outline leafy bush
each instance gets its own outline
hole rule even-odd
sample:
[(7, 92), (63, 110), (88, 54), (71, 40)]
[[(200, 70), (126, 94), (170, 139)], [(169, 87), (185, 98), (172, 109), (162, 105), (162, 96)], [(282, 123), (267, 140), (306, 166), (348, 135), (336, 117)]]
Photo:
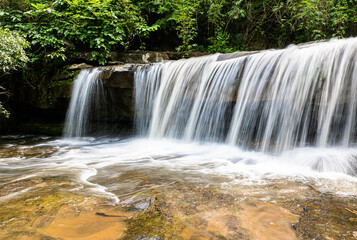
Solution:
[[(29, 60), (25, 52), (25, 48), (29, 47), (29, 43), (17, 34), (10, 31), (6, 29), (0, 27), (0, 76), (8, 73), (12, 70), (15, 70), (19, 68), (24, 67), (25, 63)], [(3, 106), (2, 102), (0, 100), (0, 115), (5, 115), (3, 116), (9, 117), (9, 113)], [(0, 95), (6, 95), (5, 88), (0, 85)]]
[(29, 60), (25, 52), (25, 48), (29, 47), (29, 43), (18, 34), (12, 32), (4, 28), (0, 28), (0, 71), (3, 74), (7, 73), (12, 70), (15, 70), (19, 68), (24, 66), (25, 63)]
[(294, 13), (288, 21), (294, 31), (300, 33), (297, 37), (297, 41), (307, 41), (333, 37), (343, 37), (345, 34), (345, 30), (347, 26), (348, 20), (348, 16), (347, 12), (348, 6), (347, 1), (342, 1), (328, 0), (324, 1), (312, 0), (302, 0), (291, 6), (289, 10)]

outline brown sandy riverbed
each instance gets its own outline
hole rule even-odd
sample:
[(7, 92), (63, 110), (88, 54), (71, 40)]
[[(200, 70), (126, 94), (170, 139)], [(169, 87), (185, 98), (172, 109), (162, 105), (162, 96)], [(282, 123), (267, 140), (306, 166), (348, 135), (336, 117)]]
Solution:
[[(223, 188), (177, 183), (165, 186), (152, 186), (150, 191), (129, 195), (116, 205), (109, 199), (73, 193), (65, 189), (70, 183), (45, 180), (25, 180), (6, 187), (6, 194), (0, 204), (0, 239), (84, 239), (88, 240), (101, 239), (111, 240), (118, 239), (283, 239), (356, 239), (357, 231), (356, 215), (354, 211), (357, 207), (357, 199), (345, 197), (327, 196), (312, 189), (304, 192), (292, 199), (283, 200), (279, 199), (265, 201), (253, 195), (247, 197), (245, 190), (238, 187), (229, 191)], [(7, 199), (5, 197), (20, 191), (24, 192)], [(1, 188), (1, 193), (4, 193), (5, 188)]]

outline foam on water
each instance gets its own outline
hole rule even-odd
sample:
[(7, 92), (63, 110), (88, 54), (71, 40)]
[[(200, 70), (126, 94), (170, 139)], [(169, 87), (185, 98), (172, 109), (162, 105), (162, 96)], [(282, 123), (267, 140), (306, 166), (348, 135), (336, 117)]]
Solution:
[(322, 148), (300, 148), (288, 151), (280, 155), (267, 154), (260, 152), (243, 150), (239, 148), (221, 144), (215, 144), (185, 143), (167, 139), (159, 140), (137, 139), (128, 139), (128, 140), (112, 143), (87, 145), (79, 148), (72, 149), (60, 156), (72, 167), (89, 166), (98, 169), (122, 164), (140, 168), (151, 167), (164, 167), (173, 171), (188, 171), (224, 175), (234, 180), (237, 176), (242, 176), (253, 179), (262, 179), (266, 177), (312, 177), (329, 178), (333, 179), (339, 177), (355, 181), (355, 178), (346, 174), (346, 171), (353, 170), (343, 168), (346, 166), (351, 166), (357, 154), (357, 149), (333, 148), (326, 149)]
[[(173, 179), (175, 174), (181, 179), (197, 183), (204, 182), (207, 177), (217, 176), (226, 178), (223, 183), (233, 185), (259, 185), (263, 186), (274, 181), (287, 181), (308, 182), (313, 181), (319, 190), (326, 192), (336, 192), (342, 195), (357, 195), (357, 178), (347, 174), (344, 166), (348, 166), (357, 154), (357, 150), (350, 148), (299, 148), (279, 154), (269, 154), (256, 151), (249, 151), (225, 144), (209, 143), (190, 143), (169, 139), (154, 140), (145, 138), (135, 138), (123, 140), (111, 140), (71, 145), (61, 140), (38, 144), (34, 147), (59, 147), (59, 151), (45, 158), (37, 157), (24, 159), (4, 158), (0, 159), (0, 163), (6, 164), (6, 168), (0, 168), (0, 174), (7, 172), (6, 179), (0, 180), (3, 184), (8, 178), (15, 182), (22, 179), (42, 177), (66, 179), (73, 183), (73, 191), (80, 191), (107, 197), (115, 202), (119, 202), (113, 191), (117, 182), (116, 177), (127, 172), (136, 171), (148, 171), (159, 179), (167, 177), (160, 176), (168, 171)], [(186, 178), (189, 173), (190, 179)]]

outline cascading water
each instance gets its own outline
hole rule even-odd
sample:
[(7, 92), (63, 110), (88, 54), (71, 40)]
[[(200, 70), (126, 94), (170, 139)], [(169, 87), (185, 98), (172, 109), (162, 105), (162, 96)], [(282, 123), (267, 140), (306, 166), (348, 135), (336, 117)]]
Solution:
[[(299, 46), (292, 46), (282, 50), (270, 50), (253, 53), (237, 53), (229, 55), (216, 54), (210, 56), (138, 66), (135, 71), (135, 123), (138, 135), (152, 142), (162, 139), (177, 139), (189, 142), (204, 142), (215, 145), (222, 144), (241, 151), (221, 157), (232, 163), (265, 165), (274, 166), (279, 163), (304, 167), (322, 172), (340, 172), (354, 176), (357, 172), (356, 163), (357, 150), (354, 145), (357, 139), (356, 125), (357, 99), (357, 50), (357, 38), (352, 38)], [(92, 125), (93, 118), (105, 109), (107, 98), (100, 79), (101, 68), (81, 71), (74, 84), (71, 101), (67, 116), (64, 134), (66, 138), (80, 138), (88, 135), (103, 122)], [(116, 109), (117, 105), (113, 104), (109, 108)]]
[(64, 138), (79, 138), (87, 136), (90, 130), (90, 111), (94, 109), (95, 113), (99, 111), (98, 109), (101, 109), (101, 106), (105, 105), (105, 94), (103, 88), (103, 84), (101, 80), (101, 73), (100, 69), (83, 69), (79, 74), (75, 80), (72, 91), (71, 98), (66, 118), (64, 130)]
[(144, 134), (148, 132), (149, 137), (158, 138), (168, 137), (173, 138), (182, 138), (188, 140), (198, 140), (217, 141), (225, 135), (228, 126), (231, 113), (231, 103), (229, 98), (234, 94), (234, 89), (237, 88), (237, 76), (241, 71), (244, 61), (230, 61), (230, 65), (223, 62), (217, 62), (218, 54), (206, 57), (196, 58), (161, 64), (157, 64), (151, 67), (144, 66), (138, 68), (135, 76), (136, 84), (136, 107), (138, 114), (136, 123), (140, 134)]
[[(161, 73), (162, 69), (159, 63), (155, 65), (150, 67), (152, 71), (147, 71), (144, 69), (148, 66), (139, 66), (135, 74), (135, 90), (136, 88), (135, 97), (135, 123), (138, 133), (145, 136), (148, 132), (149, 125), (151, 121), (153, 107), (154, 101), (152, 100), (156, 95), (161, 82)], [(151, 81), (147, 81), (147, 79), (154, 79)]]
[(219, 54), (210, 56), (144, 66), (138, 68), (135, 75), (136, 85), (136, 109), (138, 113), (136, 123), (139, 133), (154, 138), (176, 138), (191, 141), (218, 141), (245, 148), (273, 152), (281, 152), (298, 147), (311, 146), (321, 147), (336, 146), (348, 147), (356, 143), (357, 81), (357, 38), (352, 38), (300, 46), (291, 46), (283, 50), (269, 50), (246, 56), (223, 60)]

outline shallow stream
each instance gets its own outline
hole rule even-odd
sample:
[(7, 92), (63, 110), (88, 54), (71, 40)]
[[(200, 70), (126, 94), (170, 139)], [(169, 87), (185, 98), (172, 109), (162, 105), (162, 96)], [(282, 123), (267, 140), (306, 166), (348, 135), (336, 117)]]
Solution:
[[(217, 144), (186, 143), (167, 139), (153, 140), (135, 138), (123, 139), (117, 138), (87, 139), (80, 141), (71, 141), (46, 137), (22, 136), (3, 136), (0, 141), (0, 218), (1, 238), (10, 239), (18, 235), (25, 239), (42, 239), (47, 236), (56, 239), (257, 239), (313, 239), (352, 239), (356, 238), (357, 181), (355, 177), (338, 171), (338, 162), (342, 161), (341, 166), (346, 166), (345, 161), (353, 161), (356, 149), (331, 148), (327, 149), (312, 148), (298, 149), (278, 155), (242, 150), (237, 147)], [(114, 217), (120, 213), (120, 218), (105, 218), (110, 212)], [(105, 211), (104, 215), (98, 215), (98, 211)], [(103, 224), (103, 228), (92, 227)]]

